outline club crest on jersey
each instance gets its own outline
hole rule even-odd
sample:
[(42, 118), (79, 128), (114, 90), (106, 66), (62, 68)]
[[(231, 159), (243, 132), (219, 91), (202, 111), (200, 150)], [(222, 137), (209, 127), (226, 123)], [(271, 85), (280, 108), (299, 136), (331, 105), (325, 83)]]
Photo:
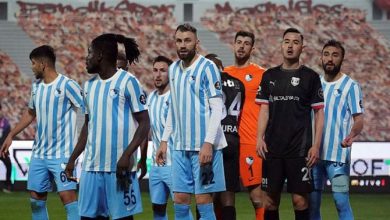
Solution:
[(118, 96), (119, 92), (119, 90), (117, 89), (111, 89), (109, 92), (110, 97), (112, 98), (116, 98)]
[(214, 85), (217, 90), (221, 90), (221, 85), (220, 81), (217, 81)]
[(141, 94), (139, 98), (140, 103), (144, 105), (146, 104), (146, 96), (143, 94)]
[(250, 81), (253, 79), (253, 75), (249, 74), (248, 73), (245, 77), (245, 80), (249, 82)]
[(324, 98), (323, 91), (322, 87), (321, 89), (320, 87), (318, 91), (318, 95), (320, 98)]
[(188, 79), (189, 82), (191, 83), (195, 81), (195, 78), (192, 74)]
[(248, 157), (246, 157), (246, 162), (248, 165), (252, 165), (254, 161), (254, 158), (250, 156)]
[(339, 89), (335, 89), (333, 92), (333, 94), (337, 97), (341, 95), (341, 90)]
[(294, 77), (292, 77), (291, 82), (292, 85), (295, 86), (299, 85), (300, 81), (300, 78)]
[(54, 91), (56, 92), (54, 93), (56, 97), (59, 97), (61, 95), (62, 91), (58, 88)]

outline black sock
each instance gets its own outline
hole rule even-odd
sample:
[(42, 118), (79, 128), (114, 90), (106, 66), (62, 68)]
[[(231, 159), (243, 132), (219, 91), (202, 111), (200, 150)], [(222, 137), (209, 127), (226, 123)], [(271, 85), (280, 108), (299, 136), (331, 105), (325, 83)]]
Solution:
[(295, 220), (309, 220), (309, 210), (308, 208), (304, 210), (294, 210), (295, 214)]
[(279, 220), (279, 214), (278, 210), (265, 210), (264, 219), (265, 220)]
[(222, 220), (236, 220), (236, 210), (234, 206), (224, 206), (222, 209)]

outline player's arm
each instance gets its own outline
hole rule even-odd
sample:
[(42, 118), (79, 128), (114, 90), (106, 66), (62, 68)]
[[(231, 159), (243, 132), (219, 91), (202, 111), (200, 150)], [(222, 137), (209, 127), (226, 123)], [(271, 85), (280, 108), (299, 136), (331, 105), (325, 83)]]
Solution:
[(173, 117), (172, 118), (173, 111), (172, 113), (173, 105), (170, 101), (168, 113), (164, 130), (161, 140), (160, 145), (156, 153), (156, 158), (157, 164), (162, 166), (165, 164), (166, 160), (167, 144), (170, 137), (172, 133), (173, 129), (173, 121), (172, 123)]
[(16, 125), (9, 133), (6, 138), (0, 150), (0, 156), (3, 157), (7, 156), (9, 148), (10, 147), (12, 143), (12, 139), (29, 125), (31, 124), (34, 119), (35, 119), (36, 115), (35, 111), (32, 109), (28, 108), (23, 114), (20, 120)]
[(141, 152), (141, 157), (139, 161), (138, 162), (137, 166), (137, 170), (141, 170), (141, 175), (140, 173), (139, 180), (140, 180), (146, 175), (147, 171), (147, 167), (146, 162), (147, 158), (148, 142), (149, 138), (146, 138), (142, 143), (140, 146)]
[(209, 99), (210, 109), (211, 113), (210, 114), (210, 119), (208, 127), (206, 131), (206, 135), (205, 140), (200, 150), (199, 155), (199, 162), (201, 166), (205, 165), (211, 162), (212, 161), (213, 151), (213, 145), (217, 136), (218, 130), (221, 125), (223, 106), (224, 105), (221, 96), (217, 96)]
[(88, 127), (89, 117), (87, 113), (85, 116), (85, 120), (83, 125), (79, 136), (78, 141), (68, 161), (67, 165), (65, 169), (65, 173), (68, 179), (72, 180), (73, 181), (77, 181), (76, 177), (73, 176), (73, 172), (76, 160), (85, 149), (88, 137)]
[(138, 126), (134, 134), (133, 138), (127, 148), (123, 153), (117, 164), (117, 177), (121, 178), (122, 176), (121, 175), (126, 173), (130, 170), (133, 165), (132, 156), (133, 154), (145, 139), (147, 139), (148, 134), (150, 127), (150, 122), (148, 113), (147, 109), (142, 111), (133, 113), (133, 117), (134, 117), (138, 124)]
[(309, 150), (308, 155), (308, 159), (307, 166), (310, 167), (314, 165), (317, 161), (319, 157), (319, 152), (321, 143), (323, 127), (324, 123), (324, 112), (323, 108), (318, 108), (320, 109), (314, 109), (314, 119), (315, 125), (314, 142), (312, 146)]
[(266, 144), (264, 140), (264, 137), (269, 118), (269, 105), (265, 103), (264, 102), (261, 106), (259, 113), (258, 122), (257, 141), (256, 150), (258, 155), (264, 159), (266, 159), (266, 155), (264, 154), (268, 153), (268, 149)]
[(362, 113), (357, 114), (353, 115), (353, 122), (354, 120), (353, 126), (350, 133), (342, 142), (342, 147), (347, 147), (351, 146), (353, 142), (363, 129), (364, 125), (364, 118)]

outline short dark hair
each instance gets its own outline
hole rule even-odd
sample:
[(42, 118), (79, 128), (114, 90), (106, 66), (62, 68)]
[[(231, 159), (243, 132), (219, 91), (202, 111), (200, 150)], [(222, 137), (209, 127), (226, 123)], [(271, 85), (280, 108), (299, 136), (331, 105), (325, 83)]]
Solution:
[(246, 37), (250, 37), (252, 41), (252, 46), (254, 45), (255, 41), (255, 37), (253, 33), (252, 32), (240, 30), (241, 31), (239, 31), (236, 33), (234, 41), (236, 41), (238, 37), (239, 36)]
[(191, 32), (195, 34), (196, 36), (197, 34), (197, 29), (191, 25), (187, 23), (185, 23), (180, 25), (179, 25), (176, 30), (175, 33), (179, 31), (182, 32)]
[(156, 57), (153, 62), (153, 66), (156, 62), (164, 62), (168, 64), (169, 67), (173, 62), (170, 58), (160, 55)]
[(300, 35), (302, 43), (303, 43), (304, 38), (302, 34), (298, 29), (294, 28), (289, 28), (285, 30), (283, 34), (283, 39), (287, 33), (298, 33)]
[(344, 47), (343, 47), (341, 42), (333, 39), (332, 39), (328, 41), (327, 41), (323, 47), (322, 52), (323, 52), (325, 48), (330, 46), (335, 47), (340, 49), (341, 51), (342, 58), (344, 58), (345, 52), (345, 51)]
[(47, 59), (54, 67), (56, 60), (56, 58), (53, 47), (52, 47), (48, 45), (42, 45), (32, 50), (29, 56), (30, 60), (34, 59), (43, 58)]
[(218, 56), (217, 54), (211, 53), (209, 54), (208, 54), (204, 57), (208, 59), (209, 59), (214, 62), (217, 65), (218, 69), (219, 67), (222, 71), (224, 68), (223, 64), (221, 60)]
[(128, 38), (120, 34), (115, 34), (109, 33), (107, 34), (103, 34), (95, 38), (92, 42), (93, 47), (98, 50), (102, 52), (103, 55), (106, 60), (112, 63), (116, 63), (117, 62), (118, 54), (118, 43), (120, 43), (124, 44), (125, 49), (126, 57), (130, 64), (136, 61), (138, 61), (138, 57), (140, 56), (140, 52), (137, 44), (134, 38)]

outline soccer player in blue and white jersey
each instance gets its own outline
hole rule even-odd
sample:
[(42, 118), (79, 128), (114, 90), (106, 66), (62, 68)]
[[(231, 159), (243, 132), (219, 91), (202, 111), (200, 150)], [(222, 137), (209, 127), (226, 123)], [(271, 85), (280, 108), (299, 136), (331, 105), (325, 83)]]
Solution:
[(161, 144), (156, 156), (159, 164), (163, 164), (166, 160), (167, 141), (172, 132), (173, 143), (172, 164), (175, 218), (183, 220), (191, 219), (190, 208), (191, 194), (195, 194), (195, 198), (201, 219), (214, 219), (212, 192), (225, 191), (225, 185), (222, 154), (220, 150), (227, 145), (221, 126), (223, 104), (222, 97), (222, 88), (219, 70), (213, 62), (196, 53), (199, 42), (195, 28), (188, 24), (177, 26), (175, 34), (176, 51), (180, 59), (172, 64), (169, 69), (169, 80), (171, 92), (171, 104)]
[(28, 107), (17, 124), (10, 132), (1, 149), (1, 157), (7, 154), (13, 138), (36, 119), (37, 121), (37, 130), (33, 147), (31, 160), (29, 168), (27, 188), (30, 192), (30, 199), (32, 211), (32, 219), (43, 220), (48, 219), (46, 203), (47, 197), (47, 192), (52, 190), (51, 180), (55, 181), (59, 195), (65, 207), (68, 220), (73, 219), (79, 219), (77, 196), (75, 191), (76, 187), (76, 183), (71, 181), (66, 178), (64, 170), (68, 159), (71, 154), (76, 141), (75, 137), (76, 133), (76, 116), (77, 108), (81, 108), (83, 104), (80, 87), (76, 82), (61, 74), (57, 73), (55, 66), (56, 57), (53, 48), (47, 45), (43, 45), (33, 50), (30, 54), (30, 59), (32, 63), (32, 69), (37, 80), (32, 85), (31, 95)]
[(85, 121), (78, 142), (66, 168), (66, 173), (70, 178), (76, 158), (85, 150), (83, 162), (83, 168), (80, 179), (79, 202), (80, 215), (82, 219), (96, 218), (101, 219), (109, 219), (109, 215), (113, 219), (133, 219), (132, 215), (142, 212), (142, 205), (139, 186), (134, 167), (135, 152), (140, 144), (147, 136), (149, 129), (149, 119), (146, 104), (146, 97), (137, 79), (130, 73), (116, 67), (118, 51), (118, 43), (123, 43), (125, 47), (127, 60), (131, 63), (137, 60), (140, 54), (135, 39), (127, 38), (122, 35), (110, 34), (103, 34), (94, 39), (88, 49), (88, 54), (86, 61), (88, 73), (98, 73), (84, 84)]
[(321, 197), (322, 192), (326, 179), (330, 180), (332, 188), (333, 196), (340, 220), (353, 219), (353, 215), (349, 200), (349, 186), (351, 147), (352, 143), (361, 132), (363, 128), (363, 115), (364, 109), (362, 103), (362, 93), (359, 84), (348, 76), (340, 71), (345, 54), (345, 50), (340, 42), (334, 40), (330, 40), (324, 45), (321, 56), (322, 64), (325, 73), (321, 80), (324, 93), (325, 111), (324, 130), (320, 152), (320, 160), (313, 170), (313, 178), (315, 191), (311, 193), (311, 220), (321, 219), (320, 211)]
[(172, 64), (172, 60), (164, 56), (157, 56), (153, 62), (153, 78), (156, 89), (150, 93), (147, 100), (149, 116), (151, 124), (151, 134), (153, 150), (152, 151), (152, 163), (149, 175), (149, 188), (153, 211), (153, 216), (155, 220), (162, 220), (167, 219), (166, 208), (167, 202), (169, 195), (173, 195), (172, 190), (171, 155), (172, 139), (168, 142), (167, 156), (165, 164), (161, 166), (157, 164), (156, 157), (155, 158), (158, 147), (159, 148), (165, 125), (171, 100), (170, 95), (170, 89), (168, 77), (168, 67)]

